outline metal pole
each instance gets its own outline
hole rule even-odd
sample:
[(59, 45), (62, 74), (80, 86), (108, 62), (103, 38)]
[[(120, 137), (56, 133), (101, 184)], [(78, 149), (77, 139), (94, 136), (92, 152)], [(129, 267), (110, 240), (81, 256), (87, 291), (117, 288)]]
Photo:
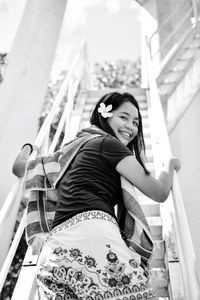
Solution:
[(194, 21), (195, 19), (194, 26), (196, 27), (198, 19), (198, 12), (196, 0), (192, 0), (194, 15)]

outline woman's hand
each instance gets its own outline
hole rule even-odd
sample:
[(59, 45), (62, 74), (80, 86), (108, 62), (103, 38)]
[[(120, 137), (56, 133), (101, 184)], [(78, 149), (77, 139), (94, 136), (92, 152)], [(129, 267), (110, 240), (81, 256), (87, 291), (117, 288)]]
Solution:
[(16, 158), (13, 165), (12, 170), (13, 174), (18, 177), (20, 178), (24, 176), (25, 172), (25, 167), (26, 163), (33, 151), (39, 151), (39, 148), (36, 146), (28, 143), (24, 145), (23, 146), (20, 152)]
[(178, 172), (180, 170), (181, 166), (180, 160), (178, 158), (172, 157), (174, 158), (171, 158), (173, 166), (175, 171)]
[(175, 157), (171, 157), (170, 159), (163, 163), (163, 171), (165, 171), (169, 172), (169, 170), (174, 171), (174, 169), (177, 173), (180, 170), (181, 166), (180, 160), (179, 159)]

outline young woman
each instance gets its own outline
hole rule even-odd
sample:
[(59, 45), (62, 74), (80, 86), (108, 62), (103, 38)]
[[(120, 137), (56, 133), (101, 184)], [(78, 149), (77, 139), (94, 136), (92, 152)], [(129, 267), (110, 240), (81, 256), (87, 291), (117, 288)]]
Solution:
[[(157, 180), (151, 176), (144, 164), (141, 157), (141, 152), (145, 150), (142, 127), (142, 121), (138, 104), (134, 97), (128, 93), (121, 94), (116, 92), (103, 96), (95, 106), (90, 119), (91, 127), (78, 134), (76, 141), (86, 136), (86, 140), (79, 145), (79, 149), (72, 159), (68, 168), (57, 177), (56, 186), (58, 199), (55, 216), (51, 231), (44, 245), (38, 266), (37, 280), (40, 299), (72, 299), (89, 300), (112, 299), (118, 300), (151, 299), (155, 296), (149, 282), (148, 273), (144, 267), (142, 253), (139, 248), (129, 248), (119, 227), (119, 220), (116, 216), (114, 208), (117, 203), (120, 207), (124, 200), (121, 177), (126, 180), (156, 202), (164, 202), (167, 198), (171, 188), (174, 170), (178, 171), (180, 167), (179, 159), (171, 158)], [(24, 176), (25, 164), (29, 154), (30, 145), (25, 145), (17, 158), (13, 167), (14, 174), (20, 177)], [(136, 222), (140, 211), (138, 203), (134, 200), (135, 231), (138, 227)], [(139, 240), (133, 242), (134, 246), (139, 244)], [(123, 213), (121, 219), (123, 224)]]

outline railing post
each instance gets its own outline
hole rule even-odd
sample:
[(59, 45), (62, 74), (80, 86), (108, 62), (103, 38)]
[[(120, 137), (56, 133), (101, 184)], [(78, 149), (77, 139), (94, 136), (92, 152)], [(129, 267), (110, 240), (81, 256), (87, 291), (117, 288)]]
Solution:
[(49, 125), (47, 130), (46, 131), (45, 137), (44, 138), (40, 149), (41, 149), (42, 156), (43, 155), (47, 155), (48, 153), (50, 141), (50, 136), (51, 126)]
[(83, 57), (84, 65), (85, 81), (86, 89), (91, 89), (93, 84), (92, 81), (90, 69), (90, 66), (88, 58), (88, 48), (86, 42), (84, 43), (83, 52)]
[(194, 13), (194, 23), (193, 23), (195, 27), (196, 27), (198, 20), (198, 9), (197, 5), (196, 0), (192, 0), (193, 9)]
[(65, 113), (65, 133), (63, 141), (62, 145), (63, 144), (65, 144), (68, 140), (69, 142), (69, 138), (70, 132), (69, 133), (70, 120), (71, 112), (73, 108), (73, 101), (74, 93), (73, 95), (74, 78), (72, 78), (69, 84), (69, 87), (67, 93), (67, 101)]

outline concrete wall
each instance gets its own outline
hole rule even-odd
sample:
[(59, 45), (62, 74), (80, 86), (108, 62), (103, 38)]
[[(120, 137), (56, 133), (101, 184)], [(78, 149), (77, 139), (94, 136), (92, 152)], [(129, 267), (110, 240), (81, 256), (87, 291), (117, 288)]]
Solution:
[(180, 121), (177, 126), (172, 133), (170, 137), (173, 155), (179, 157), (181, 161), (182, 167), (181, 171), (179, 173), (179, 178), (185, 206), (195, 250), (196, 255), (198, 260), (198, 270), (200, 270), (200, 240), (199, 236), (200, 222), (200, 130), (200, 117), (199, 119), (200, 111), (200, 92), (195, 98), (188, 110)]

